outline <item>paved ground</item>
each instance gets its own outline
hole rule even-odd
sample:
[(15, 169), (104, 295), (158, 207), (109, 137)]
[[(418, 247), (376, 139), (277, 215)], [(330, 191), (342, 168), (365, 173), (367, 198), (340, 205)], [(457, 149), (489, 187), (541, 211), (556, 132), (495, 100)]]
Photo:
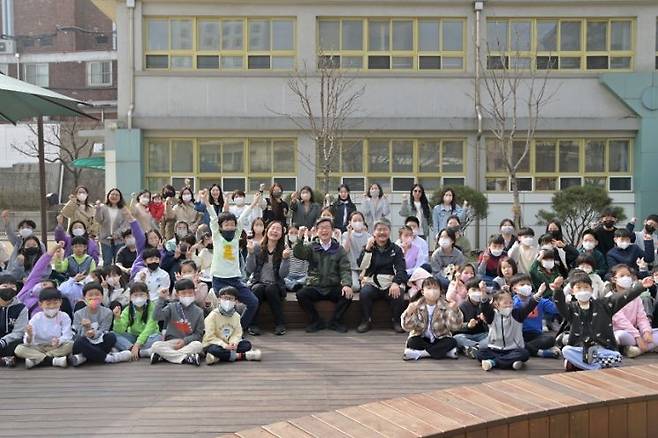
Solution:
[[(312, 413), (413, 393), (424, 392), (456, 385), (485, 382), (524, 375), (553, 373), (561, 370), (561, 360), (533, 359), (522, 372), (504, 371), (483, 372), (474, 361), (466, 359), (438, 361), (427, 360), (411, 363), (401, 361), (401, 351), (405, 336), (384, 332), (372, 332), (363, 336), (352, 332), (342, 336), (327, 331), (314, 336), (294, 331), (283, 337), (268, 335), (256, 339), (255, 343), (264, 353), (264, 361), (194, 367), (165, 364), (149, 365), (148, 361), (102, 366), (87, 365), (77, 369), (39, 368), (27, 371), (21, 365), (13, 370), (0, 369), (0, 436), (196, 436), (209, 437)], [(658, 356), (650, 356), (627, 363), (640, 364), (658, 361)]]

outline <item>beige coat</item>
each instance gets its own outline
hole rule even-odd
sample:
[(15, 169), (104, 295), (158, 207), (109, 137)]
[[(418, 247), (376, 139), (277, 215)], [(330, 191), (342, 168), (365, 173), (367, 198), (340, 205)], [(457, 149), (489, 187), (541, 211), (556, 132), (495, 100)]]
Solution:
[(96, 211), (95, 206), (91, 205), (87, 207), (83, 204), (79, 204), (77, 200), (69, 200), (63, 208), (61, 212), (63, 216), (69, 219), (68, 228), (70, 228), (70, 224), (75, 221), (80, 221), (85, 224), (87, 231), (90, 236), (98, 236), (100, 229), (99, 224), (95, 221)]

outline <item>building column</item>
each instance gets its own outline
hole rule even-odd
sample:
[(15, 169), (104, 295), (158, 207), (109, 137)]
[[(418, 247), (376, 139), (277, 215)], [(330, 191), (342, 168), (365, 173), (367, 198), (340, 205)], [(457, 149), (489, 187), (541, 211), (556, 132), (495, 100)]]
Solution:
[(114, 135), (106, 136), (106, 151), (105, 155), (106, 171), (106, 188), (118, 187), (126, 198), (133, 192), (139, 192), (144, 186), (143, 176), (145, 164), (142, 159), (142, 133), (140, 129), (116, 129)]

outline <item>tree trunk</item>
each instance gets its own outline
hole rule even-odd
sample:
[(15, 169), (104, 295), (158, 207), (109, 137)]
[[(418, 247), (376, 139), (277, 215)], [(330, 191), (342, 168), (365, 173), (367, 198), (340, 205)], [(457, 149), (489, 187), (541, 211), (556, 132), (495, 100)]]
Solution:
[(522, 227), (521, 216), (521, 208), (519, 194), (517, 178), (515, 174), (510, 175), (510, 179), (512, 187), (513, 197), (513, 204), (512, 209), (514, 223), (518, 229)]

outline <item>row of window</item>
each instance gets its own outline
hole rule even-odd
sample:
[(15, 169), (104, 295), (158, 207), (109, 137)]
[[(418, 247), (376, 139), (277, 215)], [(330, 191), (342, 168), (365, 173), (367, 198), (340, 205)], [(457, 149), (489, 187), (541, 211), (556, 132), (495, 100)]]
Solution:
[[(184, 70), (293, 70), (296, 64), (296, 19), (292, 17), (264, 18), (260, 17), (147, 17), (144, 29), (146, 69)], [(571, 71), (632, 71), (634, 64), (636, 21), (632, 18), (496, 18), (488, 18), (486, 25), (487, 68), (549, 69)], [(326, 60), (341, 68), (370, 71), (465, 70), (466, 19), (461, 17), (384, 18), (319, 17), (317, 24), (316, 46), (320, 64)], [(656, 43), (658, 53), (658, 29)]]
[[(297, 188), (298, 156), (296, 140), (285, 138), (151, 138), (146, 140), (144, 149), (147, 184), (150, 189), (156, 189), (171, 181), (182, 182), (187, 178), (195, 179), (202, 187), (220, 181), (226, 190), (257, 190), (261, 183), (268, 185), (274, 181), (282, 183), (287, 191)], [(335, 165), (330, 176), (331, 188), (345, 182), (355, 191), (363, 191), (372, 183), (378, 183), (388, 192), (406, 192), (414, 182), (422, 183), (429, 192), (443, 185), (464, 185), (466, 170), (466, 140), (457, 138), (368, 138), (344, 140), (339, 144), (336, 156), (331, 158)], [(632, 191), (632, 142), (626, 138), (577, 138), (573, 139), (539, 139), (532, 142), (526, 156), (518, 168), (519, 186), (521, 191), (553, 191), (584, 184), (597, 185), (612, 191)], [(505, 172), (502, 149), (493, 141), (487, 139), (485, 156), (486, 166), (486, 190), (492, 192), (506, 192), (510, 190), (510, 182)], [(518, 142), (510, 146), (510, 155), (519, 159), (525, 150), (524, 143)], [(318, 174), (318, 185), (323, 178)]]
[[(112, 61), (90, 61), (86, 63), (86, 81), (88, 87), (105, 87), (112, 86), (113, 82)], [(49, 63), (25, 63), (21, 65), (21, 79), (32, 84), (43, 87), (50, 87)], [(0, 74), (8, 74), (8, 64), (0, 64)]]

